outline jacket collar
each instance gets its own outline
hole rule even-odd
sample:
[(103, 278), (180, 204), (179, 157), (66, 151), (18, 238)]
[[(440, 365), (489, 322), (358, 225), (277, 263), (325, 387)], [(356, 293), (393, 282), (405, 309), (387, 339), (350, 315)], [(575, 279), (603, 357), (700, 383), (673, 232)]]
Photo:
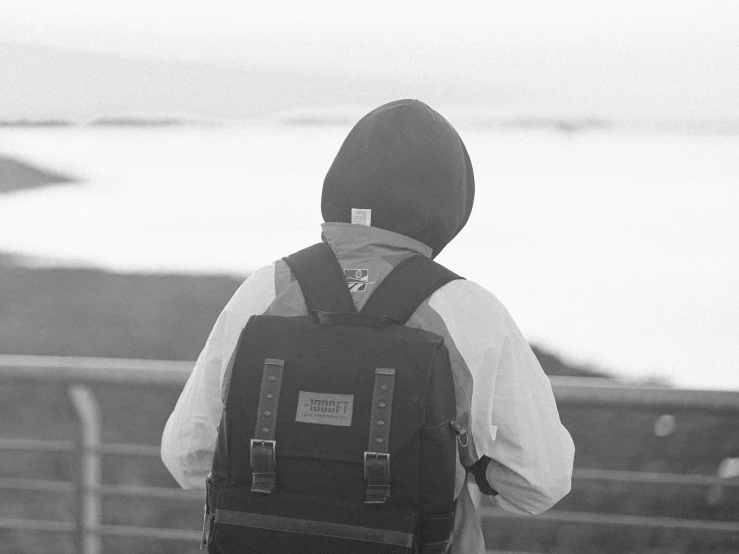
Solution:
[(412, 238), (390, 231), (376, 227), (337, 222), (322, 223), (322, 239), (329, 244), (337, 257), (368, 256), (382, 256), (392, 253), (414, 252), (430, 258), (433, 250), (428, 246)]

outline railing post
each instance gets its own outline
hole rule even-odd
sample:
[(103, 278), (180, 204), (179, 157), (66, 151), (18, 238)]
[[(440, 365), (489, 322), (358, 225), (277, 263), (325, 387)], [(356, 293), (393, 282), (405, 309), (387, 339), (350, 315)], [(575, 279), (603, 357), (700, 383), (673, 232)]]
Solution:
[(78, 438), (78, 480), (77, 537), (80, 554), (101, 554), (101, 538), (98, 531), (101, 523), (102, 505), (100, 496), (102, 476), (101, 459), (101, 417), (98, 403), (89, 387), (80, 385), (68, 387), (68, 393), (73, 404), (80, 423), (80, 428)]

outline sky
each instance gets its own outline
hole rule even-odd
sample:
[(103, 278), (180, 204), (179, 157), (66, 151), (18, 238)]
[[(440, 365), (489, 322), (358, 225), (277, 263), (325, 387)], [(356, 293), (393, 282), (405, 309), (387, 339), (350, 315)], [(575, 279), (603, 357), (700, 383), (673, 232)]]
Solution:
[[(108, 114), (178, 112), (217, 118), (245, 118), (293, 107), (331, 109), (339, 104), (360, 103), (362, 111), (398, 97), (420, 97), (446, 114), (455, 114), (443, 102), (504, 114), (661, 120), (734, 121), (739, 126), (739, 0), (542, 1), (372, 2), (201, 1), (141, 0), (118, 1), (0, 0), (0, 120), (59, 118), (88, 120)], [(694, 153), (687, 152), (684, 170), (670, 176), (665, 212), (662, 216), (679, 228), (702, 256), (722, 241), (705, 248), (691, 228), (699, 215), (703, 232), (734, 219), (711, 218), (711, 210), (699, 209), (706, 186)], [(671, 156), (656, 155), (654, 165), (625, 180), (630, 184), (653, 183), (660, 172), (682, 167), (673, 157), (682, 141), (707, 140), (705, 171), (722, 168), (721, 191), (735, 191), (734, 159), (720, 148), (733, 148), (736, 135), (681, 138), (665, 135), (657, 141)], [(632, 170), (648, 150), (634, 152), (603, 174), (599, 165), (603, 152), (596, 149), (581, 158), (595, 163), (594, 182), (605, 182), (621, 169)], [(709, 315), (712, 308), (735, 326), (736, 312), (719, 297), (724, 289), (713, 287), (711, 309), (697, 299), (695, 320), (722, 321)], [(682, 177), (693, 179), (683, 212), (670, 205), (683, 189), (671, 190)], [(85, 154), (85, 163), (106, 164), (109, 160), (88, 155), (89, 145), (68, 144), (73, 155)], [(505, 158), (496, 158), (497, 148), (481, 147), (479, 159), (491, 162), (490, 176)], [(623, 219), (643, 215), (644, 207), (639, 201), (630, 203)], [(668, 233), (656, 218), (653, 223), (673, 246), (683, 235)], [(725, 327), (723, 333), (705, 333), (712, 340), (724, 340), (734, 327)], [(531, 143), (512, 149), (509, 159), (529, 151)], [(723, 209), (732, 204), (707, 193), (707, 198)], [(525, 159), (515, 169), (537, 170), (537, 164)], [(642, 289), (650, 283), (640, 273), (633, 278)], [(53, 140), (48, 160), (59, 154), (60, 146)], [(146, 175), (128, 179), (128, 185), (146, 183)], [(565, 190), (575, 190), (571, 176), (564, 176)], [(572, 140), (562, 139), (564, 153), (568, 156)], [(676, 321), (683, 315), (670, 301), (664, 304), (677, 312)], [(627, 140), (616, 132), (609, 140)], [(3, 136), (3, 149), (13, 145)], [(609, 154), (622, 152), (610, 145)], [(230, 141), (223, 150), (237, 148)], [(726, 280), (732, 272), (718, 272)], [(693, 362), (683, 355), (685, 367)], [(545, 167), (541, 174), (553, 177)]]
[(356, 3), (325, 1), (317, 3), (274, 1), (230, 2), (222, 0), (190, 2), (163, 0), (116, 2), (106, 1), (4, 0), (0, 12), (0, 40), (166, 59), (332, 72), (350, 75), (459, 82), (460, 86), (474, 87), (476, 82), (522, 87), (528, 98), (544, 110), (578, 106), (597, 111), (603, 104), (614, 103), (624, 113), (639, 117), (680, 115), (689, 118), (716, 118), (739, 117), (739, 21), (739, 3), (734, 0), (549, 1), (417, 2), (388, 2)]

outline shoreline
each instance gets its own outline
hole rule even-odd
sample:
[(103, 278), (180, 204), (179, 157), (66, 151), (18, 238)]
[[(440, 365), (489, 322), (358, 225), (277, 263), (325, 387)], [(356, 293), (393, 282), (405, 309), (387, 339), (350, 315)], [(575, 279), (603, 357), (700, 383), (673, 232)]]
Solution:
[(44, 168), (15, 156), (4, 155), (0, 151), (0, 195), (7, 193), (13, 193), (42, 187), (75, 184), (79, 182), (76, 178), (65, 174)]

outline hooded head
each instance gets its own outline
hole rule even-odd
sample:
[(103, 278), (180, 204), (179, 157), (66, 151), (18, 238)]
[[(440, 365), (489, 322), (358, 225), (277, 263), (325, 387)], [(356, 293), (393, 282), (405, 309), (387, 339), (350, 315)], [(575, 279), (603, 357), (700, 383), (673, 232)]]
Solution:
[(430, 247), (434, 257), (462, 230), (470, 215), (474, 197), (474, 176), (470, 160), (463, 142), (453, 127), (440, 114), (419, 100), (398, 100), (379, 107), (362, 118), (347, 136), (325, 178), (322, 195), (322, 214), (325, 222), (352, 222), (352, 209), (371, 209), (371, 225), (413, 238)]

